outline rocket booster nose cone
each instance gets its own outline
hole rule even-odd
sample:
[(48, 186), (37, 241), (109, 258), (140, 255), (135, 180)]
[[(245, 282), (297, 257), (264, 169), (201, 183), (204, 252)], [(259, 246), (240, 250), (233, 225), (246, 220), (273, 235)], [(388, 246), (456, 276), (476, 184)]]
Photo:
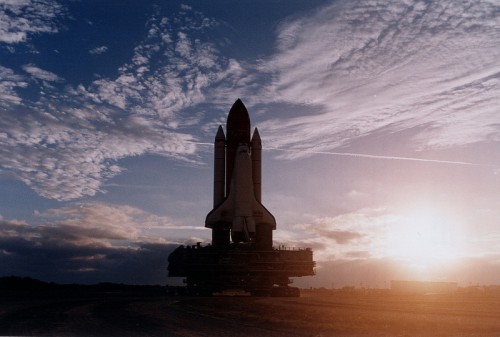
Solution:
[(251, 144), (252, 148), (262, 148), (260, 135), (257, 128), (255, 128), (251, 141)]
[(222, 126), (220, 125), (217, 132), (215, 139), (216, 140), (225, 140), (225, 136)]

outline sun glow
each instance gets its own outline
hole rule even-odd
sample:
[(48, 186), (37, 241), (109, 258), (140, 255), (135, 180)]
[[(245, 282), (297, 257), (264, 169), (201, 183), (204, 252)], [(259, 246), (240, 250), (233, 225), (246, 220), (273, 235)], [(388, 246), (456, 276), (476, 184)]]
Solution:
[(423, 208), (418, 211), (413, 211), (401, 216), (388, 233), (388, 252), (390, 256), (407, 261), (411, 265), (419, 267), (427, 267), (448, 262), (459, 257), (461, 253), (460, 234), (458, 223), (451, 215), (433, 208)]

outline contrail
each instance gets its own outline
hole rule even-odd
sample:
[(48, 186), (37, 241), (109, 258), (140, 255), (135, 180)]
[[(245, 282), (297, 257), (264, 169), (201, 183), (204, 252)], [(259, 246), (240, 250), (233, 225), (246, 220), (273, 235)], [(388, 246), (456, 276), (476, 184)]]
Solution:
[(364, 154), (360, 153), (340, 152), (321, 151), (307, 150), (290, 150), (278, 148), (266, 148), (270, 150), (289, 152), (296, 152), (312, 154), (321, 154), (339, 156), (355, 157), (364, 158), (375, 159), (394, 160), (409, 161), (424, 162), (446, 164), (462, 165), (473, 166), (486, 166), (484, 165), (470, 162), (458, 161), (452, 161), (431, 159), (408, 157), (390, 156), (378, 155)]
[(214, 144), (213, 143), (201, 142), (194, 142), (190, 141), (189, 143), (191, 143), (197, 145), (205, 145), (213, 147)]
[[(391, 156), (377, 155), (365, 154), (361, 153), (341, 152), (322, 151), (289, 149), (266, 147), (266, 150), (289, 152), (305, 154), (320, 154), (338, 156), (354, 157), (363, 158), (373, 159), (392, 160), (409, 161), (422, 162), (432, 163), (447, 164), (457, 165), (474, 166), (481, 166), (498, 167), (493, 165), (486, 165), (463, 161), (453, 161), (432, 159), (409, 157)], [(202, 145), (213, 146), (213, 143), (205, 143), (199, 142), (195, 143), (193, 144)]]

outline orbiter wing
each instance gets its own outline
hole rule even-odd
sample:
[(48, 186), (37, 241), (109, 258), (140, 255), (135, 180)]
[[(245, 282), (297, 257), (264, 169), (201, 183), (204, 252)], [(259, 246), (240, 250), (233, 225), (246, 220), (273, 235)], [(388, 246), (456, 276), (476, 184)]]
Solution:
[(248, 214), (236, 214), (234, 201), (235, 199), (230, 192), (229, 196), (218, 206), (208, 213), (205, 223), (205, 227), (212, 228), (216, 224), (222, 222), (233, 224), (235, 218), (240, 217), (251, 217), (256, 225), (261, 223), (270, 224), (273, 230), (276, 229), (276, 221), (273, 215), (259, 202), (254, 197), (251, 203), (251, 212)]

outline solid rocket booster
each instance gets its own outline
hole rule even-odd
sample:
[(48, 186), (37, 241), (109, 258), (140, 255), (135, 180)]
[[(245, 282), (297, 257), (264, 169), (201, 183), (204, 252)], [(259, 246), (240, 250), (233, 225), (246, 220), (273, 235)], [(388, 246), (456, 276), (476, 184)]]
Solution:
[(258, 202), (261, 202), (261, 178), (262, 180), (261, 173), (261, 160), (262, 162), (261, 155), (262, 150), (261, 139), (257, 128), (255, 128), (252, 138), (251, 142), (251, 146), (252, 152), (251, 151), (252, 165), (252, 169), (253, 185), (255, 197)]
[(226, 145), (225, 136), (223, 131), (222, 126), (219, 126), (218, 131), (215, 138), (214, 149), (214, 181), (213, 204), (214, 208), (224, 201), (225, 194), (225, 159)]
[(221, 125), (215, 138), (214, 151), (214, 208), (206, 217), (205, 226), (212, 229), (212, 242), (213, 246), (229, 244), (229, 237), (234, 242), (255, 243), (263, 249), (272, 249), (272, 232), (276, 227), (275, 217), (261, 204), (261, 153), (262, 147), (259, 133), (256, 128), (250, 141), (250, 120), (246, 108), (239, 98), (231, 108), (228, 116), (226, 128), (227, 134), (225, 139)]

